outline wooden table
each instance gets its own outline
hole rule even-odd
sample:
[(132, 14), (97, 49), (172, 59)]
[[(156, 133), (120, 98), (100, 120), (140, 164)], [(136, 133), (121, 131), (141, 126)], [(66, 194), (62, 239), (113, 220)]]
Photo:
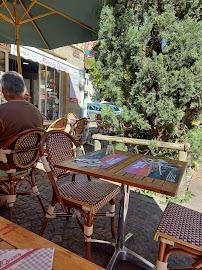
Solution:
[(1, 217), (0, 218), (0, 249), (13, 249), (17, 248), (17, 249), (40, 248), (54, 248), (53, 270), (65, 270), (69, 269), (74, 270), (102, 270), (104, 269), (71, 252), (47, 240), (42, 237), (19, 226)]
[[(137, 154), (129, 152), (115, 151), (115, 154), (118, 154), (128, 156), (128, 158), (108, 168), (88, 167), (80, 167), (74, 162), (68, 161), (64, 161), (57, 163), (56, 167), (84, 174), (98, 178), (109, 180), (115, 182), (121, 183), (121, 192), (120, 201), (119, 218), (117, 238), (117, 242), (115, 252), (107, 268), (107, 270), (113, 269), (114, 265), (117, 260), (128, 260), (135, 264), (144, 268), (145, 269), (157, 269), (154, 265), (132, 251), (126, 248), (124, 244), (125, 242), (125, 230), (127, 215), (129, 199), (129, 193), (130, 191), (129, 186), (137, 187), (164, 194), (171, 196), (175, 196), (176, 194), (182, 178), (186, 169), (187, 163), (185, 162), (150, 156), (146, 156), (141, 154)], [(162, 159), (170, 163), (183, 166), (182, 171), (180, 175), (177, 183), (170, 182), (158, 179), (140, 175), (124, 172), (125, 167), (126, 168), (142, 157), (147, 158), (154, 159)], [(104, 148), (103, 151), (107, 151)]]

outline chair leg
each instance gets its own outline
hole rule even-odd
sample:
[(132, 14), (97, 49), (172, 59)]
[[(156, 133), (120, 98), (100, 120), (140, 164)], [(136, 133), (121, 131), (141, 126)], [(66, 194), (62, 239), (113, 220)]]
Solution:
[(14, 185), (13, 181), (10, 181), (10, 190), (8, 195), (7, 196), (7, 202), (9, 206), (9, 220), (12, 221), (13, 211), (13, 206), (16, 200), (16, 196), (15, 192)]
[(110, 199), (109, 206), (109, 212), (112, 214), (114, 214), (112, 217), (111, 215), (111, 229), (112, 237), (115, 238), (116, 232), (115, 234), (114, 221), (115, 209), (115, 199), (114, 197), (111, 201)]
[(90, 261), (91, 261), (91, 236), (93, 232), (93, 216), (91, 212), (88, 212), (87, 227), (85, 224), (84, 227), (84, 233), (86, 241), (86, 259)]
[(165, 243), (161, 241), (160, 242), (159, 246), (158, 259), (156, 265), (156, 270), (167, 269), (167, 262), (164, 261), (164, 257), (166, 249), (166, 243)]
[(74, 172), (72, 175), (72, 181), (75, 181), (76, 175)]
[(47, 225), (49, 218), (46, 218), (46, 216), (43, 222), (42, 227), (39, 234), (41, 236), (43, 236), (43, 234)]
[(34, 173), (35, 171), (35, 167), (32, 171), (31, 176), (32, 189), (34, 194), (37, 195), (38, 198), (41, 205), (42, 209), (45, 215), (46, 212), (46, 208), (45, 207), (39, 191), (35, 181), (35, 177)]
[(12, 221), (13, 211), (13, 206), (9, 206), (9, 220)]
[(16, 198), (16, 195), (12, 194), (14, 195), (9, 194), (8, 196), (7, 194), (7, 202), (9, 206), (9, 220), (12, 221), (13, 211), (13, 206), (15, 202)]
[(38, 197), (38, 198), (44, 213), (45, 214), (46, 213), (46, 209), (43, 202), (40, 194), (36, 196)]
[(83, 153), (85, 156), (85, 152), (83, 144), (81, 142), (80, 146)]
[(44, 232), (48, 222), (49, 218), (51, 218), (52, 214), (53, 216), (55, 205), (57, 202), (58, 201), (54, 198), (53, 198), (50, 205), (49, 206), (48, 210), (47, 210), (45, 218), (43, 222), (42, 227), (40, 231), (39, 235), (42, 236)]

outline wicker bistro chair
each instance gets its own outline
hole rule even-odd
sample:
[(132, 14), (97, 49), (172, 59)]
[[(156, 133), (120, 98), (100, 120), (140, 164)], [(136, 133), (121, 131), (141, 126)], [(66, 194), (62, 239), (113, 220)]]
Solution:
[(71, 122), (75, 122), (74, 123), (78, 120), (80, 119), (77, 117), (78, 116), (73, 113), (68, 113), (67, 116), (67, 120)]
[(72, 125), (70, 132), (69, 132), (79, 144), (82, 151), (85, 156), (85, 152), (82, 141), (83, 135), (85, 131), (87, 128), (88, 122), (87, 118), (82, 118), (78, 120)]
[(63, 118), (58, 118), (60, 119), (55, 120), (49, 127), (47, 130), (47, 131), (52, 130), (65, 130), (67, 123), (67, 119)]
[[(79, 145), (73, 137), (64, 131), (48, 131), (42, 139), (40, 145), (40, 156), (53, 188), (53, 194), (51, 203), (48, 209), (41, 229), (40, 234), (42, 236), (46, 227), (49, 218), (64, 217), (75, 217), (83, 232), (86, 242), (86, 257), (89, 261), (91, 258), (91, 236), (93, 232), (93, 220), (94, 216), (107, 216), (111, 217), (111, 228), (112, 236), (115, 237), (114, 224), (115, 202), (115, 196), (119, 193), (119, 188), (117, 185), (100, 180), (92, 180), (88, 175), (88, 179), (84, 180), (75, 179), (75, 174), (73, 174), (72, 181), (65, 181), (64, 177), (71, 172), (54, 167), (57, 162), (68, 160), (73, 158), (73, 152), (77, 152), (77, 156), (82, 155)], [(107, 203), (109, 202), (109, 211), (105, 213), (96, 213)], [(64, 213), (54, 213), (55, 205), (59, 202)], [(47, 157), (44, 156), (44, 147), (46, 145)], [(58, 180), (59, 178), (63, 178), (64, 182), (60, 185), (58, 184), (62, 179)], [(80, 216), (83, 216), (84, 222), (81, 221)], [(72, 148), (74, 144), (76, 148)]]
[[(96, 114), (95, 116), (95, 120), (99, 120), (99, 122), (97, 122), (97, 129), (95, 130), (90, 130), (90, 145), (92, 142), (92, 137), (95, 133), (96, 134), (100, 133), (104, 135), (105, 134), (109, 133), (109, 125), (105, 123), (102, 119), (102, 118), (101, 114)], [(103, 143), (104, 144), (104, 140)], [(104, 147), (104, 145), (102, 146)]]
[[(9, 219), (12, 220), (13, 206), (16, 200), (16, 195), (37, 195), (38, 198), (44, 212), (45, 214), (46, 210), (42, 200), (36, 184), (34, 175), (36, 164), (39, 158), (39, 143), (41, 139), (45, 132), (42, 128), (35, 128), (33, 129), (29, 129), (22, 132), (11, 138), (0, 150), (0, 162), (2, 162), (4, 166), (4, 170), (0, 170), (0, 186), (7, 190), (7, 202), (9, 206)], [(23, 192), (17, 192), (18, 187), (23, 181), (27, 181), (32, 187), (32, 192), (27, 193)]]
[[(173, 253), (180, 253), (188, 256), (194, 259), (196, 261), (192, 264), (193, 268), (180, 268), (181, 270), (202, 269), (202, 213), (198, 212), (174, 203), (169, 203), (166, 208), (155, 233), (154, 240), (158, 240), (159, 235), (161, 237), (160, 241), (158, 257), (156, 269), (159, 270), (168, 270), (167, 265), (168, 257)], [(173, 268), (173, 270), (179, 270), (179, 268)]]

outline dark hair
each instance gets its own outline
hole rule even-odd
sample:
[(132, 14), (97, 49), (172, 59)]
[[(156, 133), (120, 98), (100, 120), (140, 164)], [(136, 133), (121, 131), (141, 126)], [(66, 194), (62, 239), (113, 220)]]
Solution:
[(24, 88), (25, 86), (23, 78), (20, 74), (14, 71), (10, 71), (5, 73), (4, 73), (1, 80), (1, 84), (5, 92), (9, 95), (22, 96), (24, 92)]

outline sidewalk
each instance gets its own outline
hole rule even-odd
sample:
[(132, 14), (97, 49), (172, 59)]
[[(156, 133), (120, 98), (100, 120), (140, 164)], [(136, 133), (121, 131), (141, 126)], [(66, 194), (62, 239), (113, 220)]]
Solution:
[[(154, 233), (160, 219), (165, 208), (165, 204), (160, 204), (160, 198), (149, 198), (131, 191), (127, 222), (126, 233), (130, 232), (134, 236), (127, 242), (127, 247), (136, 252), (154, 264), (156, 263), (158, 251), (158, 242), (153, 240)], [(45, 238), (52, 241), (61, 246), (85, 258), (85, 245), (83, 235), (75, 219), (57, 218), (49, 221), (44, 234)], [(14, 211), (13, 222), (25, 228), (38, 234), (41, 228), (44, 217), (41, 207), (37, 198), (26, 196), (19, 196), (14, 207)], [(199, 171), (193, 171), (193, 175), (189, 190), (196, 195), (186, 206), (195, 210), (202, 211), (202, 200), (201, 196), (202, 192), (202, 166)], [(106, 267), (114, 251), (113, 247), (105, 244), (92, 243), (92, 261), (102, 267)], [(36, 173), (36, 180), (44, 202), (45, 206), (48, 207), (52, 196), (52, 189), (46, 174), (41, 163), (38, 163)], [(94, 219), (94, 229), (93, 238), (111, 241), (110, 223), (110, 219), (98, 217)], [(186, 267), (187, 263), (191, 263), (192, 259), (186, 257), (181, 255), (172, 255), (169, 260), (169, 267)], [(115, 270), (123, 270), (142, 269), (125, 262), (121, 262)], [(116, 199), (116, 205), (115, 228), (117, 229), (119, 205), (119, 194)], [(0, 215), (8, 219), (8, 206), (6, 205), (0, 209)], [(77, 179), (78, 180), (86, 176), (78, 174)], [(85, 148), (93, 151), (92, 145)], [(71, 182), (71, 176), (67, 179)], [(23, 184), (22, 189), (26, 188)]]

